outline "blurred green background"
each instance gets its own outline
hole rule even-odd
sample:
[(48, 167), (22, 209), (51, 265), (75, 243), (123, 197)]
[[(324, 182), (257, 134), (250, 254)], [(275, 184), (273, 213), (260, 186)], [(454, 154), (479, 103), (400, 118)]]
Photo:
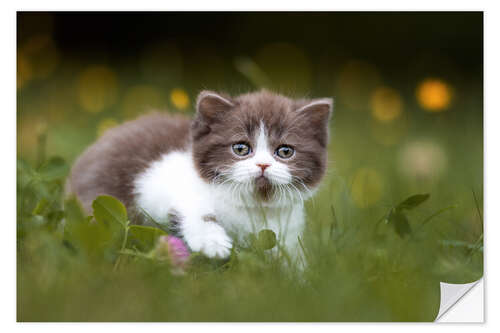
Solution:
[[(17, 13), (17, 157), (36, 168), (51, 156), (60, 156), (70, 164), (89, 145), (107, 129), (154, 109), (166, 112), (192, 114), (197, 93), (204, 89), (228, 92), (235, 95), (264, 87), (294, 97), (333, 97), (335, 102), (329, 151), (330, 168), (318, 195), (308, 205), (308, 228), (306, 244), (321, 262), (310, 271), (319, 298), (295, 286), (283, 285), (282, 277), (268, 271), (267, 285), (258, 282), (253, 274), (228, 275), (221, 280), (210, 274), (201, 282), (175, 281), (177, 291), (150, 271), (157, 269), (140, 267), (118, 277), (104, 268), (78, 268), (87, 272), (87, 280), (62, 258), (55, 234), (30, 227), (31, 217), (18, 222), (18, 306), (18, 320), (402, 320), (433, 320), (439, 305), (439, 280), (454, 283), (470, 282), (482, 276), (483, 92), (483, 14), (479, 12), (399, 12), (355, 13), (351, 12), (195, 13)], [(429, 193), (431, 198), (407, 215), (412, 232), (410, 242), (397, 227), (377, 222), (406, 197), (419, 193)], [(18, 216), (33, 215), (33, 207), (22, 206), (23, 192), (18, 185)], [(172, 302), (156, 299), (161, 292), (177, 294)], [(105, 303), (103, 294), (110, 299), (125, 297), (127, 303)], [(172, 309), (181, 303), (192, 310), (189, 315)], [(110, 280), (117, 279), (124, 292), (110, 286)], [(331, 229), (336, 236), (333, 248), (327, 239)], [(243, 289), (247, 298), (235, 309)], [(222, 293), (211, 303), (211, 293)], [(85, 297), (81, 302), (73, 302), (74, 297)], [(78, 282), (82, 290), (70, 287)], [(271, 298), (264, 305), (263, 294)]]

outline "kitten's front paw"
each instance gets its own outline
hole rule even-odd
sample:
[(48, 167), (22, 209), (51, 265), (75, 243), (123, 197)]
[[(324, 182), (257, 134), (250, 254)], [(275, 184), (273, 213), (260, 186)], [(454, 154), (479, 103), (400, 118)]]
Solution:
[(232, 241), (224, 230), (219, 224), (212, 222), (203, 222), (195, 233), (186, 238), (187, 243), (194, 252), (201, 252), (211, 258), (226, 258), (230, 255), (232, 246)]

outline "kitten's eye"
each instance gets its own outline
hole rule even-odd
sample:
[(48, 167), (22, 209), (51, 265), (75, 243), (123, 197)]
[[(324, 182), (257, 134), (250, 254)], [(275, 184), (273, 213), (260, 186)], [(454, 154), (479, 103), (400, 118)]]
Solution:
[(292, 147), (285, 145), (283, 145), (277, 148), (276, 153), (280, 158), (286, 159), (292, 157), (294, 154), (294, 150)]
[(248, 155), (251, 151), (250, 147), (248, 144), (242, 143), (235, 143), (237, 144), (233, 144), (232, 147), (234, 153), (239, 156), (244, 156)]

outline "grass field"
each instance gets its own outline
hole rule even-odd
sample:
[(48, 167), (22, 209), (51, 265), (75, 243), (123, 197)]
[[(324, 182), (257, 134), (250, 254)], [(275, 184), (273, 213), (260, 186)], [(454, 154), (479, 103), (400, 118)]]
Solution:
[[(267, 261), (251, 250), (235, 254), (230, 265), (196, 259), (185, 276), (171, 275), (168, 263), (158, 260), (127, 256), (115, 267), (122, 230), (113, 230), (114, 237), (103, 230), (88, 228), (74, 244), (68, 241), (61, 219), (78, 223), (90, 223), (75, 211), (63, 210), (60, 193), (69, 164), (47, 152), (47, 161), (39, 160), (41, 166), (20, 160), (18, 164), (18, 319), (22, 321), (110, 321), (114, 320), (239, 321), (432, 320), (437, 313), (439, 304), (439, 281), (461, 283), (473, 281), (482, 276), (482, 205), (480, 128), (476, 128), (477, 140), (471, 140), (475, 133), (462, 133), (466, 123), (451, 123), (440, 120), (447, 126), (426, 127), (425, 142), (419, 124), (414, 125), (414, 135), (392, 147), (384, 147), (366, 137), (366, 125), (344, 114), (337, 108), (330, 151), (332, 166), (317, 196), (307, 204), (308, 229), (304, 237), (304, 245), (310, 265), (305, 272), (305, 281), (282, 272), (277, 264), (278, 258)], [(416, 166), (398, 161), (406, 148), (411, 151), (405, 154), (437, 154), (431, 158), (446, 158), (445, 170), (436, 170), (431, 162), (428, 170), (405, 170)], [(396, 216), (392, 209), (411, 194), (431, 194), (425, 202)]]
[[(477, 280), (483, 273), (483, 141), (482, 86), (475, 81), (469, 81), (452, 71), (421, 71), (415, 66), (406, 73), (395, 74), (361, 59), (339, 62), (334, 69), (325, 62), (308, 60), (300, 49), (287, 43), (267, 45), (254, 57), (235, 57), (223, 62), (216, 57), (183, 59), (185, 73), (176, 72), (179, 56), (172, 47), (147, 49), (139, 64), (124, 61), (92, 63), (60, 54), (52, 39), (41, 36), (18, 46), (17, 129), (17, 321), (432, 321), (439, 311), (439, 282), (464, 283)], [(262, 88), (277, 90), (297, 96), (333, 97), (335, 101), (331, 130), (328, 173), (316, 196), (307, 203), (307, 229), (302, 237), (304, 251), (309, 263), (302, 274), (284, 268), (282, 257), (264, 255), (267, 247), (258, 242), (253, 248), (234, 251), (229, 261), (209, 260), (193, 253), (184, 274), (178, 274), (156, 245), (160, 230), (131, 228), (124, 239), (127, 219), (117, 202), (107, 201), (98, 207), (93, 219), (83, 215), (74, 201), (63, 203), (62, 194), (65, 178), (74, 159), (105, 130), (154, 108), (164, 112), (192, 114), (195, 96), (202, 88), (219, 89), (234, 93)], [(282, 63), (289, 70), (281, 70), (274, 54), (288, 54), (293, 60), (292, 64)], [(102, 211), (115, 211), (115, 219)], [(211, 61), (212, 66), (203, 66), (203, 61)]]

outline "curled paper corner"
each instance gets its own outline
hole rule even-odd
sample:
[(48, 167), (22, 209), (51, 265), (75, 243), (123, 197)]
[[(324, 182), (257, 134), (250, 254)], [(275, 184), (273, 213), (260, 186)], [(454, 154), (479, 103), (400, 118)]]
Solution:
[(454, 305), (466, 294), (477, 284), (482, 280), (482, 278), (478, 280), (470, 283), (462, 284), (449, 284), (451, 283), (440, 282), (440, 306), (438, 314), (435, 321), (439, 321), (440, 318)]

